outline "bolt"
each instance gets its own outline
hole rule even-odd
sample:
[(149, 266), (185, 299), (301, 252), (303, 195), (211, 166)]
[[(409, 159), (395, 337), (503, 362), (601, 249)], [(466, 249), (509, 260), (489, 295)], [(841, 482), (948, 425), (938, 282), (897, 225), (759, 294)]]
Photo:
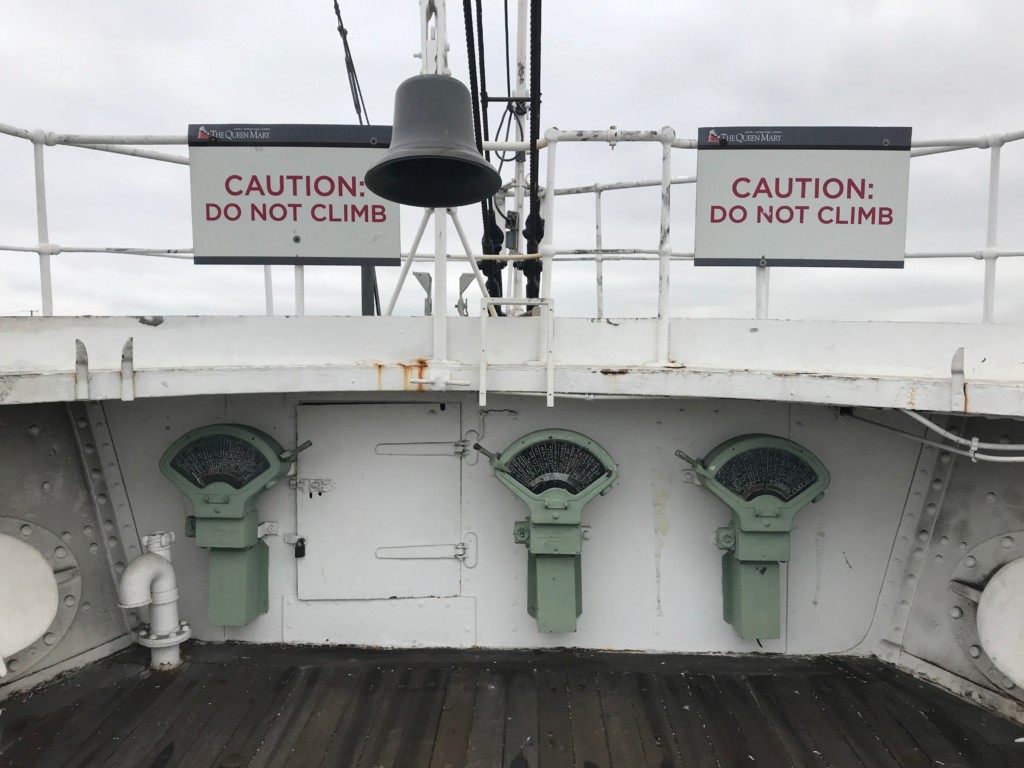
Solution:
[(961, 618), (963, 614), (963, 610), (959, 606), (955, 606), (950, 610), (950, 614), (952, 618), (957, 619)]
[(971, 658), (978, 659), (981, 655), (981, 651), (980, 647), (976, 645), (971, 645), (968, 652)]
[(964, 563), (966, 567), (970, 568), (974, 568), (977, 564), (977, 560), (975, 556), (969, 555), (964, 559)]

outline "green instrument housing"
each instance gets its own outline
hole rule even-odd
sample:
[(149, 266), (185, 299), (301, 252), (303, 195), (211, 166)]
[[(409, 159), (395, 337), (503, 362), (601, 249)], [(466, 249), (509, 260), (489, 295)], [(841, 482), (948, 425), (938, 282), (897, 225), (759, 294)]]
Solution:
[(618, 469), (610, 455), (596, 442), (577, 432), (561, 429), (545, 429), (525, 435), (498, 455), (488, 454), (497, 478), (528, 505), (529, 515), (526, 520), (516, 522), (513, 529), (514, 541), (528, 548), (527, 608), (541, 632), (566, 633), (575, 631), (582, 608), (581, 554), (582, 550), (582, 509), (591, 499), (608, 492), (617, 477)]
[(766, 434), (749, 434), (730, 439), (713, 449), (701, 462), (677, 451), (677, 455), (692, 465), (702, 484), (729, 506), (732, 512), (731, 524), (716, 531), (716, 541), (723, 554), (723, 616), (744, 639), (772, 639), (781, 637), (779, 564), (790, 559), (790, 536), (795, 515), (802, 508), (821, 499), (830, 482), (829, 471), (814, 454), (791, 440)]
[(186, 534), (195, 536), (197, 546), (210, 550), (209, 621), (212, 625), (243, 626), (268, 609), (268, 548), (258, 537), (257, 497), (287, 474), (297, 451), (285, 451), (275, 439), (260, 430), (240, 424), (212, 424), (191, 431), (178, 438), (165, 452), (160, 461), (161, 472), (189, 497), (195, 514), (187, 521)]

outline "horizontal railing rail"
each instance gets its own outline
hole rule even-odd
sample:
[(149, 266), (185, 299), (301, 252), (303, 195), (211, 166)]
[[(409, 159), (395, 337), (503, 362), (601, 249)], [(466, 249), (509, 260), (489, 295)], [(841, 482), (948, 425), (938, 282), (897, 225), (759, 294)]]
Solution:
[[(671, 248), (671, 186), (695, 184), (696, 175), (672, 176), (673, 150), (695, 150), (696, 140), (676, 138), (674, 130), (666, 127), (655, 131), (631, 131), (615, 129), (592, 131), (562, 131), (550, 128), (537, 145), (546, 150), (545, 188), (555, 192), (543, 195), (545, 235), (538, 254), (503, 253), (493, 257), (472, 253), (456, 214), (452, 214), (465, 254), (446, 254), (449, 260), (471, 262), (478, 282), (482, 280), (474, 263), (485, 259), (520, 260), (539, 258), (545, 262), (540, 295), (550, 298), (552, 269), (555, 262), (594, 262), (597, 318), (605, 317), (605, 261), (655, 261), (659, 264), (658, 293), (658, 360), (667, 362), (670, 296), (670, 263), (694, 260), (693, 252)], [(0, 251), (38, 254), (42, 316), (53, 315), (52, 256), (65, 253), (110, 254), (185, 260), (192, 258), (192, 248), (108, 247), (72, 245), (50, 242), (44, 156), (45, 147), (69, 146), (188, 166), (188, 156), (147, 148), (157, 146), (184, 146), (188, 138), (181, 135), (88, 135), (29, 130), (0, 123), (0, 134), (30, 142), (33, 148), (37, 242), (29, 244), (0, 244)], [(985, 262), (981, 322), (993, 323), (997, 260), (1024, 256), (1024, 250), (998, 247), (998, 218), (1002, 146), (1024, 139), (1023, 130), (975, 137), (913, 140), (911, 157), (976, 149), (990, 152), (985, 240), (982, 248), (944, 251), (907, 251), (906, 259), (971, 259)], [(556, 187), (558, 148), (563, 143), (602, 143), (614, 148), (618, 144), (642, 142), (661, 144), (661, 173), (659, 178), (599, 183), (568, 187)], [(658, 246), (647, 248), (604, 248), (604, 194), (650, 187), (662, 188)], [(594, 247), (560, 247), (556, 240), (556, 197), (590, 195), (594, 198)], [(755, 267), (755, 318), (768, 318), (770, 267)], [(403, 256), (403, 277), (389, 306), (392, 310), (410, 263), (435, 260), (437, 256), (417, 253), (422, 229)], [(295, 313), (304, 314), (305, 296), (303, 267), (295, 266)], [(274, 313), (274, 293), (271, 267), (264, 267), (265, 304), (268, 315)], [(487, 142), (484, 147), (496, 151), (522, 151), (530, 148), (529, 142)], [(521, 298), (510, 269), (508, 297)], [(445, 285), (436, 286), (436, 296), (444, 297)], [(434, 303), (434, 314), (448, 311)], [(516, 190), (506, 188), (506, 195), (515, 196)]]

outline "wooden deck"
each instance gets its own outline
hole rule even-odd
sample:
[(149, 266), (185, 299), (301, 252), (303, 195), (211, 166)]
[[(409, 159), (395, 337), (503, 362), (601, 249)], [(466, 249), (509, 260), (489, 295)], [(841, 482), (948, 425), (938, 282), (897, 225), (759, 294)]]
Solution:
[(257, 768), (420, 766), (427, 768), (660, 768), (786, 766), (995, 768), (1024, 765), (1023, 728), (877, 662), (823, 658), (668, 656), (579, 652), (378, 651), (300, 647), (196, 644), (186, 647), (187, 664), (173, 673), (148, 673), (145, 653), (136, 647), (32, 692), (0, 702), (0, 766), (69, 766)]

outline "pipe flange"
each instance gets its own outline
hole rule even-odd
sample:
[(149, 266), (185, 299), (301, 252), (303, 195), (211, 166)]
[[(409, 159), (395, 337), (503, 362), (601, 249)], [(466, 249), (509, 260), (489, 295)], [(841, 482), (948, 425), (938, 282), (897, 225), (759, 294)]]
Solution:
[(953, 634), (957, 642), (978, 671), (1000, 691), (1019, 700), (1024, 700), (1024, 691), (996, 666), (982, 645), (977, 623), (977, 612), (982, 593), (989, 580), (1005, 565), (1024, 556), (1024, 531), (1010, 531), (983, 541), (965, 554), (954, 570), (947, 589), (947, 601)]
[(23, 674), (34, 666), (53, 650), (68, 631), (78, 611), (82, 589), (81, 571), (77, 560), (74, 556), (69, 545), (55, 533), (37, 523), (12, 517), (0, 517), (0, 532), (21, 540), (29, 544), (39, 551), (53, 571), (58, 591), (58, 602), (56, 615), (48, 628), (34, 643), (4, 660), (13, 679)]
[(150, 625), (141, 625), (135, 633), (136, 641), (141, 645), (148, 648), (164, 648), (179, 645), (191, 637), (191, 628), (187, 621), (180, 621), (178, 630), (172, 632), (164, 635), (154, 635), (150, 633)]

